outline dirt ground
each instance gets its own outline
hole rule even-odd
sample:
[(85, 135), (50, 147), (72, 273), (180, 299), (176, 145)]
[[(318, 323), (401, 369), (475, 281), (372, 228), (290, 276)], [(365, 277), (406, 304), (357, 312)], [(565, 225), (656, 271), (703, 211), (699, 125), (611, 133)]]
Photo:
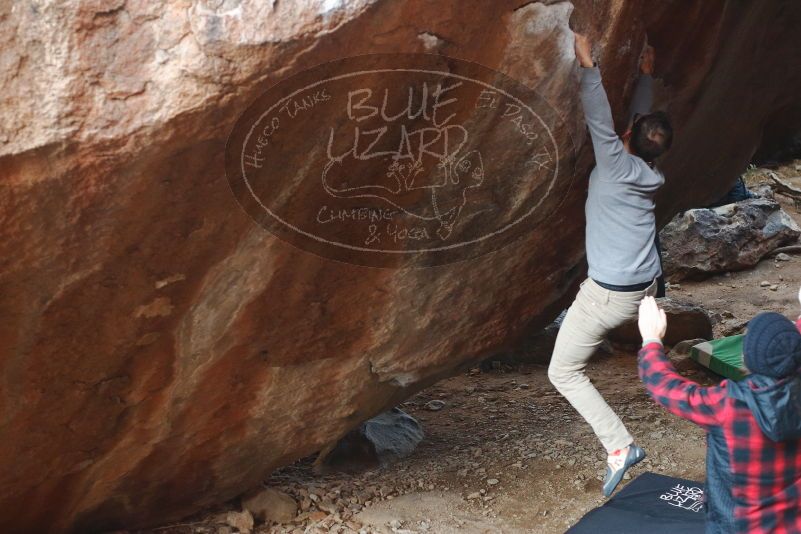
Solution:
[[(560, 533), (605, 500), (600, 493), (606, 455), (591, 430), (548, 382), (545, 365), (521, 365), (514, 368), (499, 365), (487, 371), (476, 369), (441, 382), (405, 402), (401, 407), (420, 421), (427, 436), (411, 456), (388, 467), (355, 474), (313, 475), (309, 458), (274, 473), (264, 484), (290, 494), (302, 505), (302, 512), (294, 524), (255, 526), (255, 532), (292, 533), (344, 532), (385, 533)], [(649, 456), (631, 471), (632, 476), (648, 471), (700, 481), (704, 479), (705, 438), (702, 430), (661, 410), (647, 396), (637, 377), (635, 350), (616, 348), (612, 354), (599, 353), (589, 366), (588, 374)], [(764, 260), (752, 270), (716, 276), (700, 282), (684, 282), (669, 289), (669, 296), (704, 306), (714, 318), (716, 335), (740, 331), (747, 320), (760, 311), (772, 310), (794, 317), (798, 315), (797, 291), (801, 280), (801, 256), (792, 254), (789, 261)], [(237, 530), (225, 525), (225, 512), (239, 509), (235, 502), (178, 525), (168, 525), (149, 533), (229, 533)], [(694, 364), (684, 363), (682, 374), (707, 385), (719, 379)], [(801, 216), (787, 199), (777, 195), (785, 210), (801, 224)], [(444, 401), (444, 407), (436, 412), (426, 408), (426, 403), (435, 399)], [(779, 286), (775, 291), (760, 285), (763, 280)], [(758, 171), (747, 177), (750, 184), (760, 179)], [(800, 174), (794, 166), (788, 176)]]

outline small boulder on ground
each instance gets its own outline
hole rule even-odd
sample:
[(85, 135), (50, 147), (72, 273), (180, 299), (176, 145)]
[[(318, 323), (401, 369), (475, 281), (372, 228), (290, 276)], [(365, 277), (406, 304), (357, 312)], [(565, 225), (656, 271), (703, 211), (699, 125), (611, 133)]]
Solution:
[(445, 407), (445, 402), (439, 399), (435, 399), (430, 401), (425, 404), (425, 408), (430, 411), (439, 411)]
[(285, 493), (272, 488), (260, 488), (247, 494), (242, 497), (242, 508), (250, 512), (254, 518), (260, 522), (272, 522), (281, 524), (291, 522), (297, 514), (298, 508), (297, 502), (289, 495)]
[(667, 356), (672, 360), (680, 360), (690, 355), (693, 346), (709, 341), (709, 339), (703, 338), (695, 338), (697, 339), (684, 340), (675, 344)]
[(753, 198), (712, 209), (693, 209), (678, 215), (659, 233), (663, 252), (663, 266), (669, 281), (704, 277), (716, 273), (746, 269), (754, 266), (765, 256), (780, 246), (797, 241), (801, 233), (801, 229), (791, 217), (783, 211), (777, 201), (766, 198)]
[[(657, 299), (658, 305), (666, 311), (668, 326), (664, 342), (669, 345), (673, 345), (682, 341), (690, 339), (697, 339), (710, 340), (713, 336), (712, 321), (707, 311), (703, 308), (694, 304), (686, 303), (670, 298)], [(628, 322), (611, 331), (608, 336), (609, 340), (615, 343), (630, 345), (636, 345), (642, 342), (637, 324), (637, 317)]]
[(398, 408), (393, 408), (365, 422), (342, 438), (324, 460), (323, 468), (351, 472), (372, 468), (407, 456), (413, 452), (424, 436), (420, 422)]
[(254, 525), (254, 519), (250, 512), (246, 510), (240, 511), (242, 512), (232, 511), (228, 512), (225, 517), (225, 522), (230, 526), (238, 530), (238, 532), (245, 534), (252, 532)]
[(668, 354), (668, 358), (672, 361), (677, 371), (682, 373), (699, 369), (699, 364), (690, 358), (691, 350), (694, 346), (710, 340), (706, 339), (698, 338), (696, 339), (684, 340), (675, 344)]

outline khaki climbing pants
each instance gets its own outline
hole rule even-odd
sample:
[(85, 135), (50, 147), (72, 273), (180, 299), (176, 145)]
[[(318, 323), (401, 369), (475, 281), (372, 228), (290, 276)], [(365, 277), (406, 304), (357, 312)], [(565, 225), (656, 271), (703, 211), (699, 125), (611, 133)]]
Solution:
[(588, 361), (609, 331), (629, 320), (638, 316), (639, 305), (643, 297), (656, 295), (657, 285), (656, 280), (646, 290), (629, 292), (608, 291), (589, 278), (581, 284), (578, 295), (566, 314), (559, 331), (548, 371), (549, 380), (591, 426), (605, 448), (609, 453), (632, 444), (633, 439), (619, 418), (592, 384), (584, 372)]

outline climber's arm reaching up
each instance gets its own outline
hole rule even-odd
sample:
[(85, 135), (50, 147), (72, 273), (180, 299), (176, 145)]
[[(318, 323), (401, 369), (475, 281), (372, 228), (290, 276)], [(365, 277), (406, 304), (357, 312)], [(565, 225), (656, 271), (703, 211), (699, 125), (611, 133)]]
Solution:
[(605, 180), (614, 180), (619, 176), (628, 174), (628, 167), (629, 163), (623, 143), (615, 131), (612, 114), (607, 95), (602, 84), (600, 71), (591, 58), (591, 43), (585, 35), (575, 34), (575, 47), (576, 55), (581, 67), (580, 95), (584, 110), (585, 118), (592, 142), (599, 174)]

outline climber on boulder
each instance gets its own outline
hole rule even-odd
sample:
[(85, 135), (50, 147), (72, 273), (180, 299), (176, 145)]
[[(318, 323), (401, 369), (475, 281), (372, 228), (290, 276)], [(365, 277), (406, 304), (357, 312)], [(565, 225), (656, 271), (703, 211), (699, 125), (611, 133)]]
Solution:
[(640, 65), (641, 74), (632, 103), (631, 128), (620, 138), (615, 132), (611, 109), (601, 81), (600, 70), (592, 58), (591, 43), (587, 37), (575, 33), (575, 50), (581, 71), (580, 94), (597, 164), (590, 175), (586, 207), (586, 250), (589, 272), (563, 321), (555, 345), (548, 372), (549, 380), (591, 426), (608, 453), (607, 473), (603, 483), (603, 495), (611, 495), (627, 469), (645, 457), (645, 452), (638, 447), (622, 422), (591, 383), (584, 371), (588, 361), (608, 331), (637, 316), (640, 303), (645, 296), (654, 296), (657, 290), (657, 279), (662, 273), (655, 238), (654, 194), (664, 182), (664, 175), (654, 167), (654, 161), (670, 147), (673, 130), (664, 112), (650, 113), (653, 60), (653, 48), (647, 47)]

